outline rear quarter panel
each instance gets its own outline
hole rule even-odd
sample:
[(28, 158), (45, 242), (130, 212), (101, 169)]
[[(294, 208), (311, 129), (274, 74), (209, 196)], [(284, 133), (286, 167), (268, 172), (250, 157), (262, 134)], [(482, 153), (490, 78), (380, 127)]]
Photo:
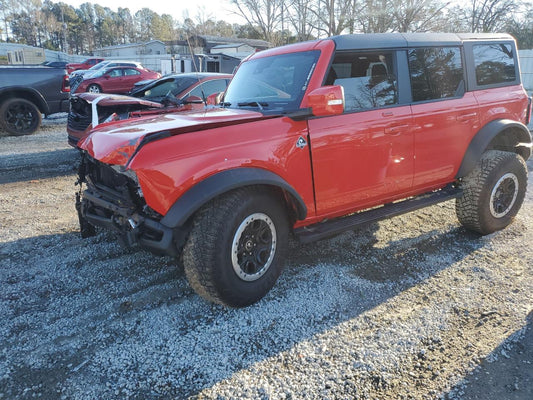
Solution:
[(485, 89), (486, 90), (478, 90), (473, 92), (479, 104), (479, 109), (480, 123), (481, 127), (494, 120), (499, 119), (509, 119), (523, 123), (526, 123), (526, 118), (528, 103), (528, 97), (522, 85), (514, 85), (505, 87)]

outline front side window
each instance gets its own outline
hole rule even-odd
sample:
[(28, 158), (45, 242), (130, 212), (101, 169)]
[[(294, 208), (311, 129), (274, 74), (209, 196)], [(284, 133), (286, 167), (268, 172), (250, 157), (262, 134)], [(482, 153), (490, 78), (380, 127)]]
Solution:
[(429, 48), (418, 48), (409, 50), (408, 55), (411, 84), (413, 102), (441, 99), (461, 96), (464, 91), (464, 76), (461, 52), (459, 47), (431, 47)]
[(326, 78), (325, 85), (339, 85), (343, 87), (345, 99), (345, 112), (355, 111), (382, 107), (397, 104), (398, 100), (397, 91), (396, 69), (392, 52), (356, 53), (344, 52), (336, 54), (334, 60)]
[(476, 80), (478, 85), (487, 85), (500, 84), (508, 82), (514, 82), (516, 79), (516, 72), (514, 56), (512, 47), (508, 44), (501, 44), (496, 43), (492, 44), (473, 45)]
[(214, 93), (217, 93), (225, 91), (228, 82), (224, 79), (217, 79), (213, 80), (207, 81), (193, 89), (190, 93), (191, 96), (196, 96), (201, 98), (205, 100), (209, 96)]
[(254, 107), (262, 110), (293, 111), (298, 109), (317, 62), (320, 51), (308, 51), (304, 52), (290, 53), (258, 58), (242, 63), (227, 89), (224, 101), (225, 107)]
[(118, 77), (122, 76), (122, 70), (120, 69), (114, 69), (110, 71), (109, 70), (108, 75), (111, 77)]

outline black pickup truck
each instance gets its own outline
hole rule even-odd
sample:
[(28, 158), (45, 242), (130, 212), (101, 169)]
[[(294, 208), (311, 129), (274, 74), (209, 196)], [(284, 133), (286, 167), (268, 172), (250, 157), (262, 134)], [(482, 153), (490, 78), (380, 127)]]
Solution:
[(55, 113), (68, 111), (70, 86), (69, 88), (68, 75), (64, 69), (52, 68), (44, 66), (1, 66), (0, 71), (0, 128), (14, 135), (22, 135), (34, 133), (40, 126), (42, 119), (42, 114), (47, 115)]

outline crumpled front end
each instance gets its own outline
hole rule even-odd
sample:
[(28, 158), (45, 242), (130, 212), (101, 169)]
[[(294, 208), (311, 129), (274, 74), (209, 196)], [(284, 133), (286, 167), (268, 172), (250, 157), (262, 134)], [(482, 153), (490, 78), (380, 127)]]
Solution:
[(157, 254), (177, 255), (177, 248), (174, 243), (174, 231), (160, 223), (162, 216), (147, 206), (142, 192), (135, 175), (131, 170), (126, 170), (121, 166), (105, 164), (94, 159), (83, 151), (78, 173), (78, 179), (77, 184), (81, 187), (76, 195), (76, 207), (79, 219), (82, 237), (93, 236), (96, 232), (95, 227), (101, 227), (115, 232), (124, 244), (131, 246), (139, 245)]
[(139, 98), (129, 96), (112, 94), (81, 93), (70, 97), (70, 106), (67, 124), (68, 141), (70, 145), (76, 147), (78, 143), (89, 134), (89, 130), (101, 124), (112, 122), (145, 115), (156, 114), (167, 112), (176, 111), (177, 107), (172, 107), (165, 109), (163, 105), (159, 103)]

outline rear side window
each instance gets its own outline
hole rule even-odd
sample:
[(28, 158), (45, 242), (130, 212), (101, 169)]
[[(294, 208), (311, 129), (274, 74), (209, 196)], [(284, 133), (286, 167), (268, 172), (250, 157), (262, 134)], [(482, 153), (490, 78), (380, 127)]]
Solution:
[(464, 92), (464, 73), (460, 47), (432, 47), (430, 48), (419, 48), (413, 49), (408, 51), (409, 69), (413, 102), (425, 101), (455, 97), (461, 96)]
[(124, 75), (128, 76), (131, 75), (140, 75), (140, 72), (134, 69), (126, 68), (128, 69), (124, 69)]
[(513, 48), (508, 44), (501, 44), (496, 43), (490, 44), (473, 45), (475, 72), (477, 85), (492, 85), (516, 81), (516, 72)]
[(330, 70), (326, 78), (325, 85), (339, 85), (344, 88), (345, 102), (345, 110), (349, 112), (384, 107), (398, 103), (395, 58), (393, 52), (389, 51), (361, 53), (337, 53)]

